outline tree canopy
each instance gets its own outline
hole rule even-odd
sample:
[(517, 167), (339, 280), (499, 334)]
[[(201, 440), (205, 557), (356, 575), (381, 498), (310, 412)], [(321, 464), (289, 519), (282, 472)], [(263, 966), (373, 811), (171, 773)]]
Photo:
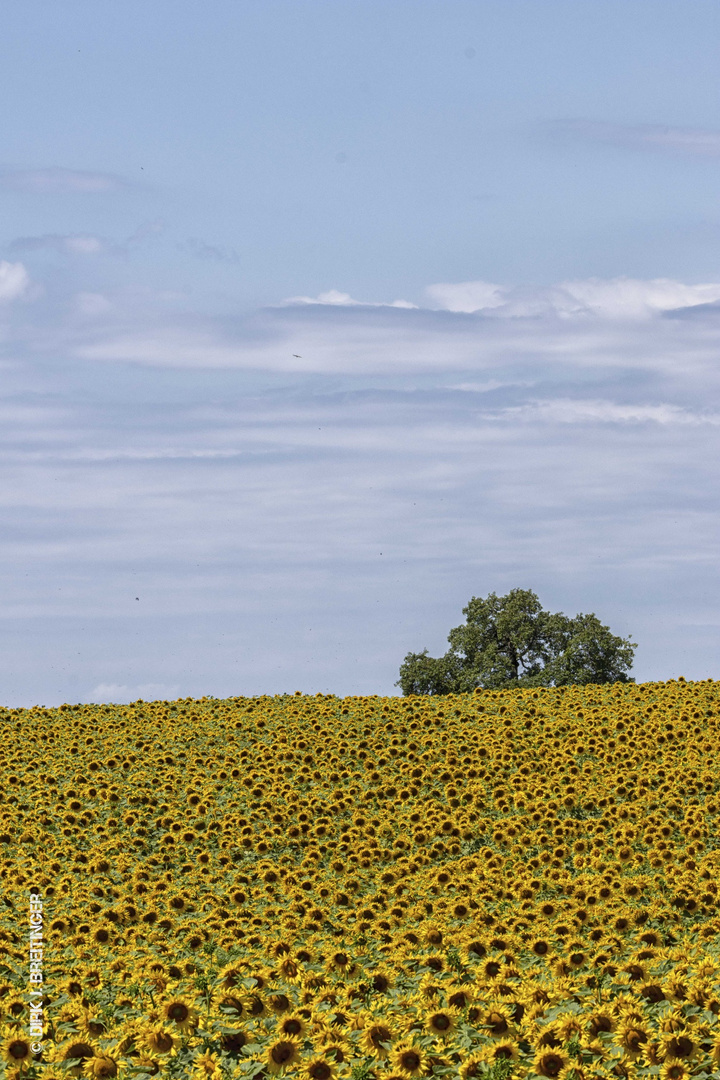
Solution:
[(515, 588), (502, 598), (491, 592), (485, 600), (474, 596), (462, 610), (466, 618), (465, 623), (452, 629), (448, 635), (449, 649), (442, 657), (432, 658), (426, 649), (419, 653), (408, 653), (402, 663), (398, 683), (404, 695), (461, 693), (480, 688), (488, 689), (597, 683), (634, 682), (628, 675), (637, 645), (628, 639), (616, 636), (593, 614), (579, 614), (573, 617), (545, 611), (534, 591)]

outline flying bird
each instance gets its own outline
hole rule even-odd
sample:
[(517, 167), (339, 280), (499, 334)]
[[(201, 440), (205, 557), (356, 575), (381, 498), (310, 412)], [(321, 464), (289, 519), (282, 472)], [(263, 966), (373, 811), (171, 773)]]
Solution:
[(292, 354), (294, 358), (303, 358), (298, 354)]

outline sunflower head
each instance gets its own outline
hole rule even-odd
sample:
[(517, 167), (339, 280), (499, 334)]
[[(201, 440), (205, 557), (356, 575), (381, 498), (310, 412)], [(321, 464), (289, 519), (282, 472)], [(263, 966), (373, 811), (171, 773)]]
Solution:
[(370, 1023), (364, 1028), (362, 1038), (362, 1043), (367, 1053), (380, 1060), (387, 1060), (392, 1044), (393, 1034), (389, 1027), (383, 1023)]
[(152, 1054), (166, 1055), (172, 1053), (175, 1047), (175, 1039), (171, 1033), (161, 1028), (152, 1028), (144, 1035), (144, 1041), (147, 1047)]
[(660, 1080), (687, 1080), (692, 1075), (685, 1063), (676, 1059), (668, 1059), (662, 1066), (660, 1070)]
[[(83, 1076), (84, 1067), (95, 1055), (95, 1050), (91, 1044), (80, 1039), (70, 1040), (56, 1048), (53, 1055), (66, 1064), (66, 1076)], [(75, 1065), (68, 1065), (72, 1061), (76, 1061)]]
[(533, 1064), (534, 1069), (539, 1076), (549, 1078), (553, 1080), (559, 1076), (569, 1063), (568, 1059), (560, 1049), (556, 1049), (540, 1048), (535, 1057)]
[(591, 1038), (595, 1039), (603, 1032), (609, 1033), (615, 1031), (616, 1024), (614, 1019), (609, 1012), (599, 1012), (591, 1014), (587, 1022), (587, 1029)]
[(398, 1074), (408, 1080), (425, 1075), (426, 1063), (425, 1055), (420, 1047), (405, 1044), (397, 1047), (393, 1052), (392, 1059), (393, 1065)]
[(235, 993), (230, 993), (221, 990), (213, 999), (213, 1005), (215, 1009), (220, 1015), (235, 1019), (241, 1017), (245, 1011), (245, 1006), (242, 998)]
[(178, 996), (167, 1002), (161, 1008), (161, 1014), (164, 1021), (174, 1024), (178, 1030), (184, 1032), (192, 1030), (196, 1026), (197, 1014), (190, 1002), (182, 997)]
[(115, 1060), (109, 1056), (105, 1055), (100, 1055), (89, 1059), (85, 1062), (83, 1070), (86, 1077), (95, 1078), (99, 1080), (108, 1080), (118, 1075), (118, 1066)]
[(388, 992), (393, 987), (393, 980), (389, 971), (383, 970), (378, 970), (371, 976), (370, 985), (374, 992), (384, 994)]
[(2, 1044), (2, 1058), (11, 1066), (18, 1066), (23, 1067), (29, 1064), (32, 1060), (32, 1052), (30, 1042), (20, 1034), (10, 1033), (5, 1039)]
[(206, 1051), (194, 1060), (194, 1076), (198, 1077), (198, 1080), (208, 1080), (222, 1075), (219, 1060), (217, 1056), (209, 1051)]
[(277, 1031), (283, 1038), (294, 1039), (303, 1039), (307, 1031), (307, 1025), (304, 1017), (297, 1013), (290, 1013), (292, 1014), (282, 1016), (277, 1025)]
[(482, 1015), (481, 1020), (482, 1026), (493, 1039), (504, 1039), (510, 1031), (512, 1022), (510, 1013), (505, 1006), (498, 1004), (494, 1004)]
[(462, 1080), (473, 1080), (487, 1075), (487, 1059), (485, 1054), (481, 1051), (477, 1051), (466, 1058), (459, 1068), (459, 1073)]
[(249, 1017), (259, 1018), (267, 1015), (268, 1009), (265, 1001), (258, 993), (250, 993), (244, 1000), (244, 1007)]
[(291, 1006), (291, 1002), (287, 995), (278, 992), (270, 995), (267, 1000), (267, 1004), (271, 1012), (280, 1016), (290, 1010)]
[(280, 1038), (268, 1046), (264, 1058), (265, 1066), (268, 1072), (275, 1075), (297, 1063), (300, 1056), (298, 1043), (292, 1039)]
[(629, 1020), (619, 1029), (618, 1038), (620, 1043), (626, 1052), (632, 1056), (637, 1056), (642, 1050), (644, 1046), (648, 1041), (648, 1035), (643, 1026), (637, 1020)]
[(457, 1026), (458, 1010), (451, 1007), (431, 1009), (426, 1013), (425, 1020), (425, 1027), (427, 1032), (432, 1035), (443, 1038), (452, 1034)]
[(698, 1045), (696, 1039), (692, 1038), (690, 1033), (686, 1030), (665, 1034), (662, 1039), (661, 1044), (665, 1055), (668, 1060), (688, 1060), (695, 1057), (698, 1051)]
[(519, 1059), (519, 1051), (514, 1041), (508, 1039), (498, 1041), (486, 1050), (487, 1059), (493, 1063), (505, 1061), (514, 1062)]
[(335, 1063), (323, 1057), (314, 1056), (307, 1064), (305, 1068), (305, 1073), (309, 1080), (334, 1080), (336, 1073), (336, 1067)]

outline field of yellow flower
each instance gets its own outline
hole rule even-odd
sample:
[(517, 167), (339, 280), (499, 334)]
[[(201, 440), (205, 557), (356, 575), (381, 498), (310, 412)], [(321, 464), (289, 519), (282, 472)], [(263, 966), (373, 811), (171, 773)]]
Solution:
[[(656, 1077), (720, 1077), (720, 684), (672, 682), (488, 692), (433, 698), (285, 696), (1, 710), (0, 789), (0, 1050), (6, 1077), (248, 1078), (284, 1075), (313, 1080), (409, 1080), (416, 1077)], [(27, 912), (32, 891), (43, 898), (43, 1051), (32, 1053), (29, 1025)]]

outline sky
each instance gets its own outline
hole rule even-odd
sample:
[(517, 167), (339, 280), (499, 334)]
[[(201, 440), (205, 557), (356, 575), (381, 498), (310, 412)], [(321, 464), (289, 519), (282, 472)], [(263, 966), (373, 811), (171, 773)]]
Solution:
[(637, 645), (633, 674), (638, 681), (717, 678), (720, 652), (720, 67), (720, 8), (714, 0), (326, 0), (129, 0), (118, 6), (87, 0), (6, 0), (0, 19), (0, 95), (6, 103), (0, 152), (0, 697), (6, 706), (289, 693), (394, 694), (402, 657), (425, 648), (440, 656), (470, 597), (528, 587), (550, 611), (589, 612)]

